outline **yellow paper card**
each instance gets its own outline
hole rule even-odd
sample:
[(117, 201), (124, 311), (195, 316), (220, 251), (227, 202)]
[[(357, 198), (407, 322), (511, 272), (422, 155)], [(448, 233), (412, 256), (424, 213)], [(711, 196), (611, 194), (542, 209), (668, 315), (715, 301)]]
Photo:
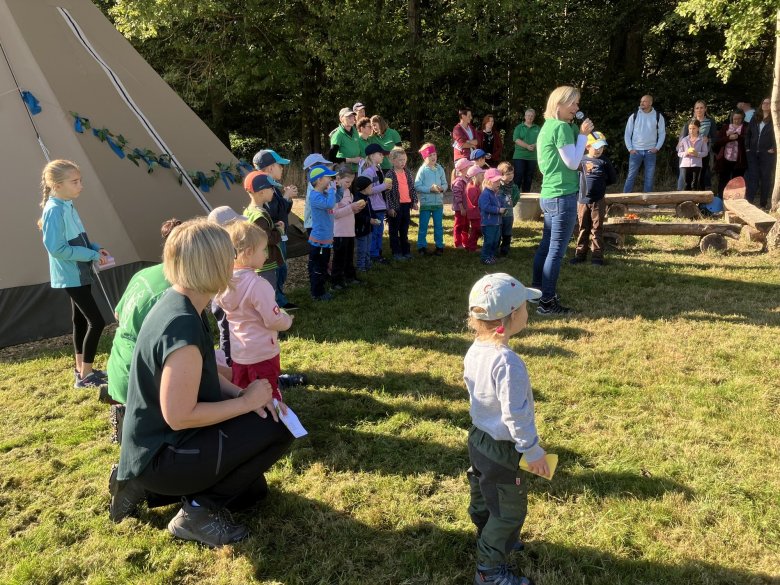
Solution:
[[(550, 472), (549, 477), (545, 476), (540, 476), (546, 479), (551, 480), (555, 473), (558, 463), (558, 454), (553, 454), (547, 453), (545, 456)], [(523, 470), (532, 473), (529, 468), (525, 457), (522, 457), (520, 461), (519, 467)]]

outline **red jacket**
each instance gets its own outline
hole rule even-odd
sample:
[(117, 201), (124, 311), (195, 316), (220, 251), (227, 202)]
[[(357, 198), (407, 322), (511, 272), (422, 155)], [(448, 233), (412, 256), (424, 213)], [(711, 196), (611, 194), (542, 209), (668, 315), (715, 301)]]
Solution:
[[(461, 158), (466, 158), (468, 159), (472, 149), (469, 147), (464, 147), (464, 144), (470, 140), (466, 130), (458, 122), (452, 130), (453, 148), (453, 158), (455, 161)], [(478, 139), (478, 131), (469, 123), (469, 128), (472, 133), (473, 139)]]
[(482, 191), (482, 187), (469, 182), (465, 192), (465, 201), (467, 210), (466, 215), (469, 220), (479, 220), (481, 216), (478, 201)]
[(492, 150), (488, 151), (485, 147), (484, 137), (484, 133), (481, 129), (477, 131), (478, 147), (486, 151), (486, 153), (492, 156), (486, 161), (491, 167), (495, 168), (502, 161), (503, 151), (503, 142), (499, 131), (494, 127), (492, 134), (493, 134), (493, 143)]

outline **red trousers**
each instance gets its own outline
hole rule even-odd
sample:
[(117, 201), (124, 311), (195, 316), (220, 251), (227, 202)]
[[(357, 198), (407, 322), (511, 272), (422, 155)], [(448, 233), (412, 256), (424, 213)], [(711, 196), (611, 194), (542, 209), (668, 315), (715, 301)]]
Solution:
[(471, 251), (476, 251), (477, 247), (477, 242), (481, 234), (481, 221), (479, 217), (475, 219), (469, 219), (470, 231), (467, 243), (466, 244), (466, 248)]
[(455, 216), (453, 234), (455, 247), (466, 247), (469, 234), (469, 223), (467, 217), (461, 211), (456, 211)]
[(280, 353), (275, 356), (267, 360), (252, 364), (238, 364), (234, 360), (231, 367), (233, 372), (232, 382), (241, 388), (245, 388), (253, 381), (259, 379), (267, 379), (273, 388), (273, 393), (274, 397), (281, 401), (282, 397), (278, 389), (278, 379), (281, 372), (280, 361)]

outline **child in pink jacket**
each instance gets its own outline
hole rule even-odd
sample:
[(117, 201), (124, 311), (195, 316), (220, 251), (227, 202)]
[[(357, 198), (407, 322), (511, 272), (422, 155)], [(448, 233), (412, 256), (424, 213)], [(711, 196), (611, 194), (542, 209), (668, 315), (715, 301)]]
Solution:
[[(277, 305), (273, 286), (255, 272), (266, 263), (268, 240), (264, 230), (248, 222), (237, 220), (225, 226), (231, 238), (236, 254), (231, 287), (215, 297), (214, 302), (223, 309), (229, 323), (230, 342), (233, 374), (232, 382), (243, 389), (256, 379), (267, 379), (272, 387), (274, 396), (281, 404), (282, 396), (278, 389), (278, 379), (281, 371), (278, 332), (290, 329), (293, 318)], [(286, 413), (286, 406), (281, 409)]]
[(451, 190), (453, 195), (452, 202), (452, 208), (454, 215), (454, 226), (453, 230), (454, 244), (456, 248), (465, 248), (467, 244), (469, 235), (469, 221), (466, 214), (467, 210), (465, 196), (466, 189), (469, 183), (466, 172), (474, 163), (466, 158), (461, 158), (456, 161), (453, 173), (454, 177), (451, 183)]
[(355, 201), (350, 190), (355, 174), (350, 165), (344, 164), (336, 169), (338, 173), (336, 181), (337, 187), (337, 200), (339, 190), (342, 195), (334, 210), (334, 237), (333, 248), (334, 252), (331, 273), (331, 282), (333, 290), (341, 290), (350, 284), (359, 284), (360, 282), (357, 278), (354, 264), (355, 246), (355, 214), (362, 210), (366, 205), (366, 200)]

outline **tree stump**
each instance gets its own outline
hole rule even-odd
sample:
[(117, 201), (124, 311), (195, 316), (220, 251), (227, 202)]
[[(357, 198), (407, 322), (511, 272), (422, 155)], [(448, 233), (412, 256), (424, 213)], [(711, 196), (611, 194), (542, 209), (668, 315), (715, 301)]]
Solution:
[(701, 214), (699, 210), (698, 205), (691, 201), (686, 201), (676, 205), (676, 217), (691, 219), (692, 220), (701, 218)]
[(716, 233), (710, 233), (701, 238), (699, 246), (702, 253), (706, 252), (710, 250), (721, 253), (726, 251), (728, 246), (726, 238), (722, 234)]
[(748, 225), (742, 227), (740, 234), (742, 239), (748, 243), (762, 243), (762, 251), (766, 251), (767, 247), (767, 238), (765, 233), (760, 230)]
[(780, 222), (777, 222), (770, 230), (766, 236), (766, 245), (769, 250), (776, 250), (780, 249)]
[(613, 203), (608, 206), (607, 211), (607, 217), (621, 217), (625, 216), (628, 210), (627, 205), (620, 203)]

